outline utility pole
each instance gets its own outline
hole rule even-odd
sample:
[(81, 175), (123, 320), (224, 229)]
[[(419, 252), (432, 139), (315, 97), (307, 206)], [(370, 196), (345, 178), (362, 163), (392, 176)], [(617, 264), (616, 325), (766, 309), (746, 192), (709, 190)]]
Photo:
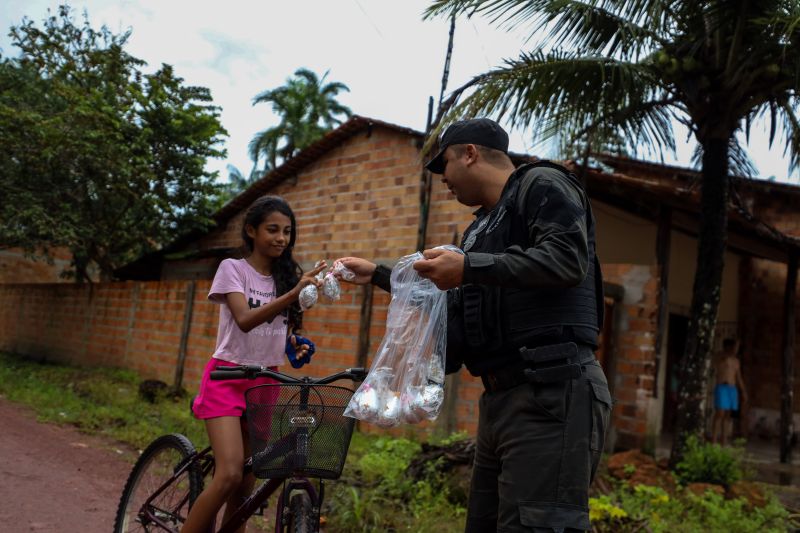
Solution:
[[(432, 180), (430, 172), (423, 168), (421, 173), (420, 192), (420, 217), (418, 231), (417, 250), (422, 251), (426, 245), (427, 230), (431, 198)], [(454, 41), (455, 23), (455, 13), (451, 17), (448, 43), (445, 60), (440, 91), (439, 101), (437, 105), (437, 118), (440, 114), (449, 76), (453, 45)], [(425, 139), (429, 136), (432, 128), (433, 108), (433, 97), (429, 98), (428, 112), (425, 131)]]

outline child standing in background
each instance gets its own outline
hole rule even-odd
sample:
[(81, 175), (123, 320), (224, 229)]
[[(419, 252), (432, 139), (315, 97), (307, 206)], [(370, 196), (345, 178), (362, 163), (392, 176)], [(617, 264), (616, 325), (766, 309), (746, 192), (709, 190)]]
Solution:
[(302, 325), (302, 313), (297, 302), (301, 289), (310, 284), (320, 285), (315, 276), (327, 266), (323, 263), (304, 275), (292, 256), (297, 230), (294, 214), (288, 204), (280, 197), (266, 196), (255, 201), (246, 214), (241, 234), (250, 255), (242, 259), (225, 259), (218, 268), (208, 296), (211, 301), (220, 304), (220, 318), (215, 352), (205, 369), (199, 392), (192, 408), (196, 417), (204, 420), (215, 459), (214, 478), (194, 503), (182, 529), (183, 533), (207, 532), (223, 504), (228, 503), (224, 519), (251, 493), (255, 481), (252, 475), (243, 478), (243, 463), (250, 452), (245, 419), (245, 391), (254, 386), (277, 382), (269, 378), (210, 381), (210, 372), (220, 367), (242, 364), (266, 366), (274, 369), (286, 360), (287, 350), (296, 354), (292, 367), (307, 361), (313, 352), (313, 343), (294, 334)]
[[(732, 412), (739, 411), (741, 403), (747, 403), (747, 396), (745, 386), (741, 373), (740, 361), (737, 356), (738, 352), (739, 342), (733, 339), (724, 339), (723, 344), (723, 352), (714, 363), (715, 373), (714, 405), (715, 409), (712, 425), (712, 442), (727, 445), (727, 428)], [(738, 399), (741, 390), (742, 402)]]

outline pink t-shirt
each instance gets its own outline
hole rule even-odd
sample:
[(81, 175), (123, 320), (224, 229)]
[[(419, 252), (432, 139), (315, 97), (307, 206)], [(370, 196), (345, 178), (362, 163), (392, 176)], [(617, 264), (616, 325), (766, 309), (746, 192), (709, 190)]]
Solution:
[(286, 312), (277, 316), (269, 323), (263, 323), (246, 333), (239, 328), (227, 304), (225, 295), (229, 293), (242, 293), (251, 308), (257, 308), (275, 299), (275, 283), (273, 277), (259, 273), (244, 259), (224, 259), (220, 265), (214, 278), (208, 297), (212, 302), (220, 304), (219, 324), (216, 347), (213, 357), (219, 359), (236, 363), (267, 366), (281, 365), (286, 360), (285, 347), (288, 325)]

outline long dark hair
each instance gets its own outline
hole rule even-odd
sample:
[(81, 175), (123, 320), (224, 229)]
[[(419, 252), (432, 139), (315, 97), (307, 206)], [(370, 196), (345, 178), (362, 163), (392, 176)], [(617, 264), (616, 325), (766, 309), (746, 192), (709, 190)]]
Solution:
[[(280, 197), (267, 195), (256, 200), (247, 211), (242, 227), (241, 234), (245, 245), (249, 252), (253, 253), (254, 245), (253, 239), (247, 233), (247, 225), (257, 228), (272, 212), (278, 212), (288, 217), (291, 222), (290, 241), (281, 255), (272, 262), (271, 273), (276, 285), (276, 296), (281, 296), (295, 287), (303, 273), (301, 267), (293, 258), (292, 253), (296, 238), (296, 222), (295, 215), (286, 201)], [(302, 329), (302, 312), (298, 303), (294, 302), (288, 309), (288, 320), (290, 328), (297, 330)]]

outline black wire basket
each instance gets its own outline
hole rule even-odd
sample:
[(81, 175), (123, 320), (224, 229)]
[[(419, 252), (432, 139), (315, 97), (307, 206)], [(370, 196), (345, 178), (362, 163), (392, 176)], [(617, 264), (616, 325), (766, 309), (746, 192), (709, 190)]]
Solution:
[(246, 392), (246, 415), (253, 460), (252, 469), (257, 478), (285, 478), (296, 476), (335, 479), (340, 477), (348, 451), (355, 420), (342, 415), (354, 393), (349, 388), (329, 385), (292, 384), (270, 384), (253, 387)]

